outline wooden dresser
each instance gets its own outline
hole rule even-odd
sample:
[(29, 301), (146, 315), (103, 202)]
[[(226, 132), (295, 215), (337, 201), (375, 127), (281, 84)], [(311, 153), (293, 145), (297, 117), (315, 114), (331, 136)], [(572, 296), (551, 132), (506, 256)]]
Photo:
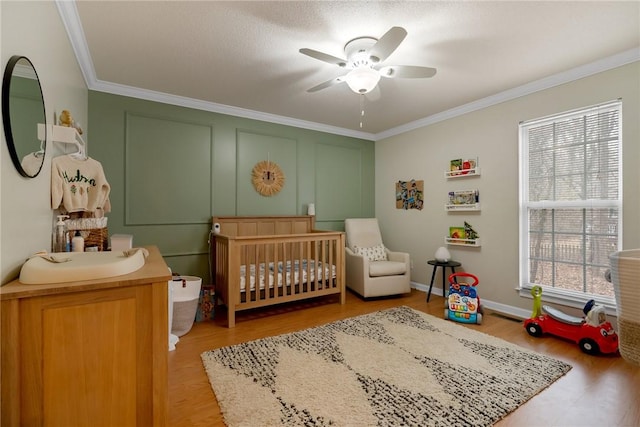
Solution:
[(107, 279), (74, 282), (50, 285), (25, 285), (15, 281), (0, 287), (1, 343), (1, 409), (0, 418), (2, 426), (135, 426), (165, 426), (167, 417), (167, 366), (168, 336), (167, 281), (171, 279), (169, 271), (157, 247), (147, 247), (150, 254), (142, 268), (132, 273)]

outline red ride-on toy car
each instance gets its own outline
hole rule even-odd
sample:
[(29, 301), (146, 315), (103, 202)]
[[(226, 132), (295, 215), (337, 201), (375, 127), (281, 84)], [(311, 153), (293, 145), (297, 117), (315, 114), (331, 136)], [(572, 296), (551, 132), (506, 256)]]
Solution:
[(588, 301), (583, 310), (585, 314), (584, 318), (573, 316), (549, 306), (541, 306), (542, 287), (534, 286), (531, 291), (534, 301), (532, 317), (524, 321), (524, 327), (531, 336), (539, 337), (546, 333), (560, 337), (577, 343), (583, 352), (593, 355), (601, 353), (606, 354), (616, 353), (618, 349), (618, 337), (611, 324), (606, 319), (606, 315), (603, 307), (595, 304), (593, 300)]

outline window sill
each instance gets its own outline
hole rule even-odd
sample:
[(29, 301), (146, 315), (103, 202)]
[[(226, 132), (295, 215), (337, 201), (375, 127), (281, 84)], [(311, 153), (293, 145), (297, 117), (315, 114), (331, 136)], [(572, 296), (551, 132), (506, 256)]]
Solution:
[[(596, 303), (605, 307), (606, 314), (612, 316), (617, 316), (617, 307), (615, 298), (591, 295), (578, 295), (565, 291), (554, 289), (547, 287), (543, 287), (542, 301), (544, 302), (562, 305), (576, 308), (582, 310), (587, 301), (594, 299)], [(521, 297), (532, 299), (531, 291), (532, 285), (527, 284), (519, 288), (519, 293)]]

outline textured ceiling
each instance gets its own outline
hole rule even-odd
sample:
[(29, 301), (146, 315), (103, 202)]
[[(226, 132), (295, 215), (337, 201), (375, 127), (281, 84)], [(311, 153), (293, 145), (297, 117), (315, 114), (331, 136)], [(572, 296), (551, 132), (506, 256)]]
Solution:
[[(292, 120), (296, 124), (342, 129), (342, 133), (372, 137), (508, 91), (517, 94), (516, 88), (612, 57), (622, 63), (640, 59), (640, 1), (521, 2), (483, 1), (460, 2), (288, 1), (284, 2), (212, 1), (80, 1), (70, 5), (58, 3), (82, 67), (91, 89), (164, 97), (169, 101), (188, 106), (191, 102), (213, 111), (241, 111), (251, 116)], [(437, 68), (437, 74), (431, 79), (382, 79), (378, 88), (366, 96), (364, 123), (360, 129), (360, 98), (343, 83), (312, 94), (305, 90), (329, 79), (345, 74), (343, 69), (300, 54), (299, 48), (310, 48), (343, 58), (345, 42), (360, 36), (380, 37), (393, 26), (403, 26), (408, 32), (406, 39), (383, 64), (421, 65)]]

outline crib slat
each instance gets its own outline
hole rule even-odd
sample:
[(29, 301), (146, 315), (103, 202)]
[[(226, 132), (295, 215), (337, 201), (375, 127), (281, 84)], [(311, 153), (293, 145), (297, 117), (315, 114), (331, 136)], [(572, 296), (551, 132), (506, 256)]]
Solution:
[(296, 282), (297, 288), (297, 292), (295, 286), (294, 286), (293, 292), (297, 294), (303, 292), (304, 265), (303, 263), (304, 257), (304, 247), (303, 242), (298, 242), (297, 247), (298, 245), (298, 255), (297, 260), (298, 268), (297, 266), (298, 274), (298, 279)]
[(320, 278), (318, 272), (318, 265), (319, 267), (318, 258), (318, 249), (320, 245), (322, 245), (323, 240), (314, 240), (313, 245), (313, 252), (312, 257), (313, 255), (314, 271), (314, 279), (311, 284), (311, 291), (315, 291), (319, 289)]
[(328, 240), (320, 241), (316, 256), (316, 263), (320, 265), (322, 274), (317, 282), (318, 284), (318, 289), (323, 289), (325, 286), (326, 277), (325, 272), (326, 264), (327, 260), (323, 256), (323, 248), (328, 244)]
[(277, 300), (279, 296), (280, 289), (284, 282), (283, 276), (280, 270), (280, 265), (281, 267), (284, 251), (284, 243), (280, 242), (276, 242), (274, 251), (274, 278), (273, 299)]
[(280, 298), (286, 297), (291, 280), (290, 261), (292, 257), (292, 242), (283, 243), (283, 257), (281, 267), (283, 278), (283, 282), (278, 294)]
[(313, 284), (311, 279), (315, 280), (315, 275), (313, 271), (312, 246), (317, 242), (313, 241), (309, 241), (305, 242), (305, 252), (304, 263), (306, 263), (306, 280), (304, 280), (304, 292), (312, 292), (315, 288)]
[(325, 288), (328, 286), (328, 278), (326, 277), (325, 276), (324, 272), (327, 265), (331, 265), (332, 260), (327, 258), (327, 247), (332, 243), (328, 240), (322, 242), (322, 245), (320, 249), (321, 253), (320, 254), (320, 261), (322, 264), (323, 273), (322, 280), (322, 287)]
[(255, 284), (255, 292), (253, 296), (254, 301), (260, 301), (261, 297), (262, 289), (266, 286), (263, 267), (264, 257), (264, 244), (259, 244), (254, 246), (256, 251), (255, 272), (254, 276)]
[(244, 270), (245, 271), (241, 272), (244, 282), (244, 288), (239, 289), (238, 303), (242, 303), (244, 299), (244, 301), (250, 301), (250, 289), (251, 285), (250, 278), (250, 270), (251, 266), (250, 259), (248, 255), (249, 248), (246, 246), (241, 246), (241, 252), (242, 266), (244, 266)]
[[(328, 245), (328, 257), (331, 262), (326, 265), (331, 269), (335, 264), (334, 255), (334, 249), (335, 245)], [(329, 288), (333, 288), (333, 277), (332, 279), (333, 274), (331, 274), (331, 270), (329, 275), (331, 279), (327, 278), (326, 283)]]
[(271, 270), (271, 266), (274, 247), (273, 249), (273, 243), (265, 243), (265, 254), (264, 258), (265, 270), (265, 287), (264, 292), (262, 295), (262, 299), (266, 301), (270, 299), (270, 293), (273, 274)]

